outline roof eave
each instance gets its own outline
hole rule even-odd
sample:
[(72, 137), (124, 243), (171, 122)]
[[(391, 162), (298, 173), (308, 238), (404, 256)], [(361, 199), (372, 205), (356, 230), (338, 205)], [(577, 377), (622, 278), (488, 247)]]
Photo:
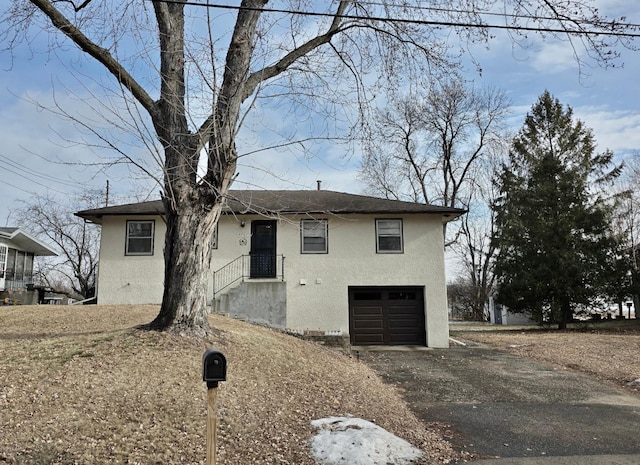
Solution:
[(58, 256), (59, 253), (42, 241), (37, 238), (32, 236), (19, 228), (9, 235), (3, 235), (6, 239), (12, 242), (21, 249), (33, 253), (37, 256)]

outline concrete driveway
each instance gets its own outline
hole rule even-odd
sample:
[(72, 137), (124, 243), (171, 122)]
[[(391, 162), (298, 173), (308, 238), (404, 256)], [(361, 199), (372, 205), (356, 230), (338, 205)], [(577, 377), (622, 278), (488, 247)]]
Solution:
[[(457, 449), (473, 453), (478, 457), (478, 464), (510, 464), (623, 465), (640, 464), (640, 396), (578, 373), (519, 358), (493, 349), (477, 345), (435, 350), (358, 350), (359, 358), (373, 368), (388, 382), (398, 387), (416, 414), (425, 421), (449, 425), (449, 440)], [(499, 461), (484, 459), (503, 458)]]

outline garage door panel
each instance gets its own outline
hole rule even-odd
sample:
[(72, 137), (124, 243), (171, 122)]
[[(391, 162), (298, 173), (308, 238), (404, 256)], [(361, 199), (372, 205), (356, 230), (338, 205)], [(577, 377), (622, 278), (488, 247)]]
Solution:
[(383, 306), (378, 304), (379, 305), (372, 305), (368, 306), (362, 305), (357, 305), (353, 307), (353, 315), (357, 317), (374, 316), (381, 317), (383, 313)]
[(387, 314), (391, 317), (409, 315), (415, 318), (417, 312), (421, 310), (417, 308), (417, 304), (415, 303), (412, 305), (397, 305), (391, 304), (387, 305)]
[(404, 329), (415, 330), (419, 328), (421, 321), (416, 318), (412, 319), (409, 318), (405, 319), (392, 319), (388, 320), (388, 325), (391, 330), (398, 329), (396, 330)]
[(407, 334), (398, 333), (394, 333), (390, 335), (390, 339), (389, 340), (388, 345), (426, 345), (426, 338), (421, 338), (417, 339), (416, 334), (412, 332)]
[(351, 343), (355, 345), (424, 345), (426, 341), (424, 318), (424, 308), (423, 289), (416, 287), (373, 287), (371, 288), (349, 288), (349, 310)]
[(379, 319), (372, 320), (358, 319), (359, 320), (354, 320), (353, 325), (354, 329), (359, 330), (372, 329), (376, 329), (381, 331), (384, 329), (383, 320)]

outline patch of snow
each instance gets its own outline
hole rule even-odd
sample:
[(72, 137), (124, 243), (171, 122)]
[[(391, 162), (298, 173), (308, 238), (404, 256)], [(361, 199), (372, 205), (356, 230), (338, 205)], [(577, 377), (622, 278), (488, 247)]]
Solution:
[(310, 440), (312, 454), (315, 460), (324, 465), (386, 465), (390, 463), (396, 465), (408, 465), (423, 456), (423, 452), (404, 440), (394, 435), (380, 427), (366, 420), (350, 417), (332, 417), (311, 421), (311, 426), (319, 430)]

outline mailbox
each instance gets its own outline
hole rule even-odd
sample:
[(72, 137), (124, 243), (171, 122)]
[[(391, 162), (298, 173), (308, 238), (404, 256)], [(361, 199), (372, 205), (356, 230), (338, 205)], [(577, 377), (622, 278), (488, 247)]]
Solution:
[(209, 389), (218, 386), (218, 382), (222, 381), (226, 381), (226, 358), (221, 352), (215, 349), (207, 349), (203, 355), (203, 381), (205, 381)]

